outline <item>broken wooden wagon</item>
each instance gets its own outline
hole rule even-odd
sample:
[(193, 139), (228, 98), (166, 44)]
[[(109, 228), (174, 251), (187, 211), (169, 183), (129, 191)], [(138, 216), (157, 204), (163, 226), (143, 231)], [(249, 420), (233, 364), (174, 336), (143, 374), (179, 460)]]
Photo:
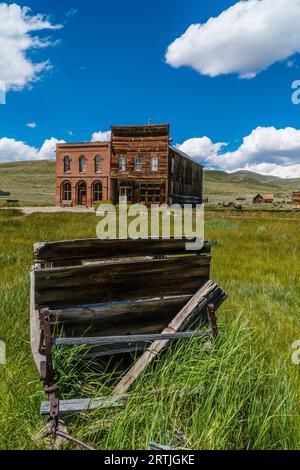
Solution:
[[(175, 339), (216, 335), (217, 331), (215, 311), (226, 298), (226, 292), (210, 279), (211, 245), (206, 241), (201, 250), (197, 249), (186, 251), (186, 240), (169, 239), (149, 240), (115, 240), (84, 239), (46, 243), (37, 243), (34, 247), (34, 265), (31, 272), (31, 307), (30, 320), (32, 353), (48, 396), (48, 401), (43, 403), (41, 409), (42, 416), (48, 413), (56, 426), (59, 413), (76, 412), (101, 406), (105, 402), (111, 404), (125, 396), (136, 377), (169, 342)], [(90, 353), (95, 357), (108, 358), (113, 355), (144, 351), (115, 388), (112, 397), (82, 400), (59, 401), (52, 352), (53, 346), (85, 344), (91, 346)], [(208, 328), (199, 329), (206, 321)]]

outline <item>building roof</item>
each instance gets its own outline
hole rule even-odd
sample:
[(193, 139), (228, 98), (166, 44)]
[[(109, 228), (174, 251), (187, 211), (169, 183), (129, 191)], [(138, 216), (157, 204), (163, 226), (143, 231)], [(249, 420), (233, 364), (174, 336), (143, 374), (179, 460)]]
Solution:
[(158, 125), (150, 124), (145, 125), (140, 125), (118, 126), (111, 126), (112, 136), (112, 140), (116, 136), (132, 136), (141, 137), (146, 136), (144, 137), (151, 136), (169, 136), (169, 124), (156, 124)]
[(273, 194), (258, 194), (253, 198), (256, 199), (259, 197), (263, 198), (265, 200), (274, 199), (274, 198)]
[(78, 147), (85, 147), (96, 146), (100, 144), (103, 145), (109, 145), (112, 143), (109, 141), (95, 141), (91, 142), (81, 142), (63, 143), (58, 143), (57, 146), (62, 147), (69, 147), (73, 146)]
[(182, 151), (177, 148), (170, 145), (169, 148), (176, 153), (181, 156), (195, 163), (201, 167), (203, 168), (203, 165), (202, 165), (187, 154), (186, 153)]

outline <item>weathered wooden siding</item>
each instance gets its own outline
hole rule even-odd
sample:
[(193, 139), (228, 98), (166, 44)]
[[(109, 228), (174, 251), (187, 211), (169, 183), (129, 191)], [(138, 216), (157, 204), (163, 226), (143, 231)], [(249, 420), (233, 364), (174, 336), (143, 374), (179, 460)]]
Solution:
[[(125, 180), (132, 179), (144, 180), (150, 178), (156, 180), (167, 180), (168, 170), (169, 127), (169, 125), (145, 126), (112, 127), (112, 146), (111, 177), (121, 178)], [(151, 171), (150, 160), (151, 155), (159, 157), (158, 171)], [(126, 171), (120, 171), (119, 166), (119, 156), (126, 156)], [(142, 157), (142, 169), (138, 171), (135, 170), (135, 159), (136, 155)]]
[(174, 148), (170, 148), (169, 163), (169, 203), (202, 203), (203, 187), (203, 167), (191, 159), (178, 152)]

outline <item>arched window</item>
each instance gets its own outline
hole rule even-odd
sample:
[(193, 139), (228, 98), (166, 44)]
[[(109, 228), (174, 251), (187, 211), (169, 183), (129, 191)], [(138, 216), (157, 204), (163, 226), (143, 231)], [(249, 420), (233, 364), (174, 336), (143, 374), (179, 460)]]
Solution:
[(101, 182), (97, 182), (93, 184), (93, 202), (103, 201), (102, 200), (102, 186)]
[(64, 173), (67, 173), (71, 171), (71, 160), (69, 156), (67, 154), (64, 158), (63, 163), (64, 161)]
[(79, 172), (81, 173), (85, 173), (86, 169), (86, 160), (84, 156), (82, 154), (79, 159)]
[(102, 159), (100, 155), (97, 155), (94, 160), (95, 162), (95, 172), (98, 173), (102, 171)]
[(62, 185), (62, 200), (65, 201), (71, 201), (71, 183), (69, 182), (64, 182)]

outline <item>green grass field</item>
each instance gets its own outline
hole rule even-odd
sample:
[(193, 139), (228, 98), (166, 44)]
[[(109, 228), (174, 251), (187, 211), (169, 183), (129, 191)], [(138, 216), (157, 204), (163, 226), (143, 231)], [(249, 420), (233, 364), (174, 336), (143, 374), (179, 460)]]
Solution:
[[(124, 409), (94, 412), (69, 423), (69, 430), (74, 436), (85, 440), (101, 449), (146, 449), (150, 440), (167, 444), (196, 449), (300, 449), (300, 419), (299, 415), (300, 395), (299, 368), (291, 362), (292, 343), (300, 338), (299, 312), (300, 306), (300, 214), (250, 213), (206, 212), (206, 238), (213, 242), (212, 278), (226, 288), (229, 298), (218, 312), (220, 335), (217, 343), (210, 347), (197, 338), (178, 342), (140, 378), (132, 390), (131, 397)], [(47, 444), (34, 442), (34, 436), (45, 422), (39, 417), (39, 405), (44, 396), (31, 356), (29, 341), (29, 272), (32, 261), (33, 242), (94, 236), (97, 219), (93, 214), (37, 214), (26, 216), (15, 210), (0, 211), (0, 260), (1, 272), (0, 295), (0, 339), (7, 344), (7, 364), (0, 366), (0, 449), (40, 449)], [(75, 349), (72, 353), (60, 354), (57, 358), (63, 397), (96, 396), (109, 395), (117, 376), (106, 371), (99, 372), (92, 363), (85, 372), (76, 366), (77, 358)]]
[[(254, 196), (260, 193), (270, 193), (274, 195), (275, 199), (279, 201), (283, 200), (290, 201), (291, 197), (292, 191), (300, 188), (300, 179), (292, 179), (286, 180), (276, 177), (265, 176), (254, 173), (241, 171), (233, 174), (228, 174), (224, 172), (205, 170), (204, 175), (204, 196), (209, 198), (211, 204), (234, 201), (238, 197), (245, 197), (247, 203), (251, 203)], [(21, 205), (31, 206), (40, 205), (53, 205), (55, 202), (55, 161), (36, 161), (34, 162), (20, 162), (0, 164), (0, 190), (12, 192), (10, 198), (19, 200)], [(0, 198), (0, 204), (6, 201), (7, 197)]]

